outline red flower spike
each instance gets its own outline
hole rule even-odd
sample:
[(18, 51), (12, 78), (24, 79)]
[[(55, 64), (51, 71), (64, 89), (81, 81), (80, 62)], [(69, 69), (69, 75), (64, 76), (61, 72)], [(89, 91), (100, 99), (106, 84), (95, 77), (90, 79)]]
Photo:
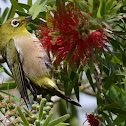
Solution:
[[(99, 121), (94, 117), (95, 116), (91, 114), (87, 115), (86, 113), (87, 119), (88, 120), (85, 120), (89, 122), (91, 126), (99, 126)], [(85, 123), (84, 121), (83, 125)]]
[[(39, 28), (38, 28), (41, 32), (38, 34), (43, 36), (43, 38), (39, 40), (43, 43), (43, 45), (47, 50), (48, 51), (52, 51), (53, 55), (58, 57), (56, 59), (56, 64), (59, 65), (61, 61), (67, 60), (70, 64), (73, 64), (77, 66), (82, 62), (84, 63), (91, 57), (89, 56), (94, 54), (94, 50), (101, 50), (104, 48), (106, 48), (105, 41), (106, 43), (106, 36), (102, 30), (98, 30), (94, 31), (91, 33), (90, 34), (85, 32), (88, 28), (86, 23), (88, 23), (88, 22), (85, 16), (80, 13), (82, 12), (78, 9), (76, 10), (69, 6), (68, 9), (68, 11), (66, 11), (64, 7), (61, 6), (60, 10), (57, 10), (55, 13), (54, 17), (52, 17), (52, 21), (54, 28), (51, 30), (44, 26), (42, 26)], [(73, 12), (76, 11), (82, 16), (82, 17), (85, 21), (85, 22), (84, 26), (80, 29), (80, 27), (82, 22), (77, 15)], [(59, 36), (55, 37), (49, 35), (53, 32), (55, 32), (59, 33)]]

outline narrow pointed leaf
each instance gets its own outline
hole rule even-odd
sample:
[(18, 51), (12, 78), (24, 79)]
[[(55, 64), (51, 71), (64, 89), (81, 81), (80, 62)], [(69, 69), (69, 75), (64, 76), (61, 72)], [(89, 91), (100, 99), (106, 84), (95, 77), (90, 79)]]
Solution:
[(28, 11), (31, 6), (26, 4), (20, 3), (19, 4), (20, 6)]
[(102, 113), (102, 114), (109, 125), (110, 126), (115, 126), (110, 118), (106, 113)]
[(53, 27), (53, 23), (50, 21), (52, 21), (52, 17), (49, 10), (48, 12), (47, 10), (46, 15), (47, 26), (50, 28)]
[[(109, 0), (107, 1), (105, 7), (106, 5), (106, 11), (108, 11), (112, 8), (115, 3), (114, 2), (113, 4), (114, 0)], [(118, 2), (116, 1), (115, 1), (116, 3)]]
[(31, 116), (32, 116), (32, 113), (29, 111), (24, 107), (23, 108), (28, 115)]
[(90, 13), (92, 13), (93, 9), (93, 0), (88, 0), (89, 8)]
[(17, 109), (20, 116), (25, 126), (29, 126), (29, 124), (25, 116), (22, 112), (19, 106), (17, 106)]
[(16, 9), (13, 5), (12, 5), (8, 15), (7, 19), (13, 18), (16, 12), (15, 13)]
[(74, 0), (74, 1), (80, 10), (84, 11), (85, 13), (85, 8), (89, 13), (89, 7), (85, 1), (82, 1), (78, 2), (78, 0)]
[(10, 1), (15, 8), (20, 11), (25, 12), (24, 10), (19, 4), (16, 0), (10, 0)]
[(9, 10), (9, 8), (7, 6), (3, 13), (1, 18), (0, 23), (2, 24), (5, 19), (7, 14)]
[(27, 0), (28, 5), (32, 6), (30, 5), (32, 5), (32, 0)]
[(47, 0), (37, 0), (35, 4), (29, 9), (29, 13), (33, 15), (32, 18), (33, 19), (35, 19), (41, 11), (42, 12), (43, 12), (47, 10), (46, 6), (47, 8), (47, 6), (44, 5), (47, 3)]
[(69, 126), (71, 124), (67, 123), (60, 123), (57, 125), (65, 126)]
[(43, 101), (42, 99), (40, 103), (39, 114), (39, 118), (37, 119), (41, 120), (43, 115)]
[(0, 85), (0, 90), (6, 90), (11, 89), (15, 89), (17, 85), (16, 84), (13, 80), (12, 82), (5, 82), (1, 84)]
[(92, 79), (91, 74), (89, 69), (88, 68), (86, 72), (85, 70), (86, 74), (86, 75), (89, 81), (94, 92), (95, 92), (95, 87)]
[(78, 100), (79, 102), (79, 87), (78, 80), (77, 78), (74, 82), (75, 85), (74, 88), (75, 93), (76, 97)]
[(59, 118), (52, 121), (47, 125), (50, 126), (54, 126), (60, 123), (61, 122), (62, 122), (68, 119), (70, 116), (71, 115), (67, 114), (63, 116), (62, 116)]
[(50, 123), (49, 122), (51, 119), (53, 115), (53, 113), (50, 113), (49, 115), (44, 122), (42, 126), (46, 126)]
[(101, 11), (103, 4), (103, 0), (100, 0), (99, 8), (98, 9), (97, 14), (97, 18), (100, 19), (101, 19), (102, 15), (101, 17)]
[(122, 4), (119, 4), (113, 8), (110, 13), (111, 16), (114, 16), (119, 9), (121, 8)]
[(0, 64), (0, 67), (3, 67), (4, 72), (8, 75), (13, 78), (12, 74), (3, 66)]

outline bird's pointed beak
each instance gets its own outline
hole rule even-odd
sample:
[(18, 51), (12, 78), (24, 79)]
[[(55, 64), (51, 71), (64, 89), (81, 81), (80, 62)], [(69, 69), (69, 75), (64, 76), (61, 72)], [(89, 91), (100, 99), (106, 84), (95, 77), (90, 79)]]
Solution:
[(30, 16), (25, 17), (25, 22), (27, 22), (31, 20), (32, 19), (32, 15), (28, 15)]

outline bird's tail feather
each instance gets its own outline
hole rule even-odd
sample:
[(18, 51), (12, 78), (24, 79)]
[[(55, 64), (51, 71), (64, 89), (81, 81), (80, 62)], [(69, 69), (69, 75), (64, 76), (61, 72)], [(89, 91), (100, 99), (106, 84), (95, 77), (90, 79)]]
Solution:
[(60, 97), (68, 102), (70, 102), (70, 103), (80, 107), (82, 106), (77, 102), (66, 96), (60, 92), (61, 91), (56, 90), (56, 95)]
[(43, 90), (47, 90), (47, 93), (50, 93), (52, 95), (56, 95), (69, 102), (72, 104), (77, 105), (75, 106), (80, 106), (81, 108), (81, 105), (77, 102), (68, 97), (61, 93), (56, 85), (51, 79), (47, 77), (42, 77), (44, 78), (39, 79), (37, 83), (40, 87), (39, 87), (41, 90), (41, 92), (43, 88)]

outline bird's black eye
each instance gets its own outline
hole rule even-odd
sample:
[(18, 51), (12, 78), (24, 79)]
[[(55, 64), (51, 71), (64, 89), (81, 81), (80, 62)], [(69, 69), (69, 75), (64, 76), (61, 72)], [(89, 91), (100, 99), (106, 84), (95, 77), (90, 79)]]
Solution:
[(18, 20), (15, 19), (11, 21), (11, 26), (14, 27), (18, 27), (20, 23)]

